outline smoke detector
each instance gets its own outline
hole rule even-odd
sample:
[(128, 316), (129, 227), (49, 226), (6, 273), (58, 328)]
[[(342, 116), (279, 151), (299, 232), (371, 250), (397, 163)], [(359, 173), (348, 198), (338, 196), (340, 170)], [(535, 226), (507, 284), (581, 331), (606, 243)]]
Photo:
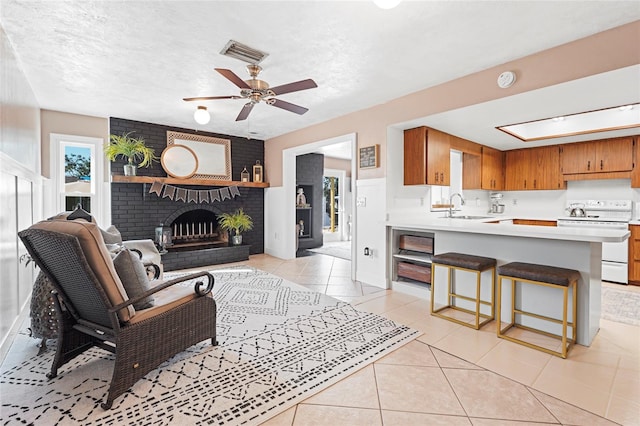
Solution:
[(512, 71), (505, 71), (498, 76), (497, 83), (500, 88), (507, 88), (511, 86), (515, 83), (516, 79), (516, 74)]

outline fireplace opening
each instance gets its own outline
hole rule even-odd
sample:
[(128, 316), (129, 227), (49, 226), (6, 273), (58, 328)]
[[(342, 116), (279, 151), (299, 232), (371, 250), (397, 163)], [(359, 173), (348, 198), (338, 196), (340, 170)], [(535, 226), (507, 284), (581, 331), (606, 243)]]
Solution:
[(228, 237), (227, 233), (221, 230), (217, 218), (216, 214), (208, 210), (200, 209), (196, 209), (184, 213), (177, 217), (170, 225), (172, 233), (172, 245), (166, 248), (170, 251), (175, 251), (188, 250), (226, 246), (228, 241)]

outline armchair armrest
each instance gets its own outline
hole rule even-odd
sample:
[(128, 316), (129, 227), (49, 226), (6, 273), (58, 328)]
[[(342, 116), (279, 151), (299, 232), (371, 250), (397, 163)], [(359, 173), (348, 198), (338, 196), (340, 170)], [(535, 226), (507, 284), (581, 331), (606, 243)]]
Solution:
[[(143, 264), (148, 275), (150, 275), (150, 279), (156, 279), (160, 278), (161, 272), (160, 266), (150, 261), (143, 261)], [(137, 253), (141, 261), (143, 258), (143, 254), (139, 249), (133, 248), (129, 248), (130, 251)]]
[(201, 277), (206, 277), (208, 281), (205, 287), (203, 280), (198, 280), (194, 285), (194, 292), (199, 296), (204, 296), (209, 293), (210, 293), (214, 285), (214, 277), (208, 272), (204, 271), (202, 272), (198, 272), (161, 283), (147, 291), (133, 298), (127, 300), (120, 304), (114, 306), (107, 310), (111, 313), (116, 312), (121, 309), (169, 287), (179, 283)]

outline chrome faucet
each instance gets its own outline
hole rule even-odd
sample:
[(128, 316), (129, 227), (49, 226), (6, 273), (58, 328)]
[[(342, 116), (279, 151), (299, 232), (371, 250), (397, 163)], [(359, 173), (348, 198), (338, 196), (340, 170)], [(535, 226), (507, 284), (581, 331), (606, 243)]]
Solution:
[(453, 217), (453, 197), (457, 195), (460, 199), (461, 203), (461, 205), (465, 205), (465, 201), (463, 197), (460, 193), (455, 193), (450, 196), (449, 205), (449, 217)]

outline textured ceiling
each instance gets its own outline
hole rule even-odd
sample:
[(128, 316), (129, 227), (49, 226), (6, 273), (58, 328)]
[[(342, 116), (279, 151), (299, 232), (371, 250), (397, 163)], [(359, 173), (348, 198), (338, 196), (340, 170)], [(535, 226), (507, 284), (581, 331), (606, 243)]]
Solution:
[[(381, 10), (369, 1), (100, 1), (0, 0), (0, 20), (42, 108), (103, 117), (118, 117), (227, 134), (266, 139), (365, 108), (514, 59), (640, 19), (640, 3), (636, 1), (405, 1), (393, 10)], [(228, 68), (247, 79), (244, 62), (218, 54), (230, 38), (270, 54), (261, 64), (264, 69), (260, 77), (274, 86), (308, 78), (314, 79), (319, 88), (278, 96), (282, 99), (311, 109), (301, 116), (262, 103), (256, 106), (246, 122), (234, 122), (245, 101), (239, 99), (202, 102), (213, 115), (210, 123), (201, 127), (192, 120), (196, 104), (182, 101), (183, 97), (238, 94), (238, 89), (213, 69)]]

